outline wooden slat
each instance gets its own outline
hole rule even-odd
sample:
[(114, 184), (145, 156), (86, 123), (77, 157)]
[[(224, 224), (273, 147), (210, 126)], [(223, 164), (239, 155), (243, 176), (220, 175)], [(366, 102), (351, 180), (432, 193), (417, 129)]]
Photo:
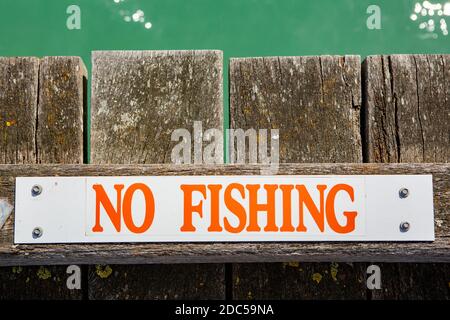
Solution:
[(450, 55), (393, 55), (391, 56), (372, 56), (367, 58), (363, 65), (365, 77), (365, 114), (367, 150), (367, 162), (448, 162), (450, 158), (450, 133), (448, 125), (450, 121)]
[(83, 163), (83, 120), (85, 104), (85, 95), (87, 95), (84, 86), (84, 82), (87, 77), (87, 71), (80, 57), (44, 57), (40, 64), (39, 105), (37, 119), (37, 141), (38, 163)]
[[(167, 163), (171, 161), (171, 151), (175, 143), (170, 142), (173, 130), (180, 128), (191, 129), (194, 121), (202, 121), (204, 128), (222, 128), (223, 117), (222, 68), (222, 51), (116, 51), (114, 52), (93, 52), (93, 59), (91, 161), (96, 164), (105, 163)], [(109, 299), (113, 293), (115, 298), (150, 299), (177, 299), (198, 297), (208, 299), (225, 298), (224, 265), (195, 265), (191, 264), (182, 266), (146, 266), (113, 267), (116, 271), (113, 277), (107, 281), (99, 279), (94, 266), (90, 267), (89, 297), (95, 299)]]
[(450, 298), (449, 288), (450, 278), (450, 263), (375, 263), (380, 267), (381, 275), (381, 289), (370, 291), (369, 299), (376, 300), (449, 300)]
[[(365, 279), (366, 263), (347, 263), (343, 262), (321, 263), (316, 263), (292, 261), (291, 262), (255, 264), (248, 263), (244, 264), (239, 264), (239, 274), (234, 273), (233, 282), (233, 298), (237, 299), (262, 300), (285, 300), (294, 299), (309, 300), (324, 299), (324, 298), (336, 300), (351, 299), (366, 299), (366, 292), (360, 288), (365, 286)], [(264, 269), (255, 273), (255, 266)], [(261, 274), (267, 274), (271, 276), (262, 277)], [(239, 275), (245, 275), (242, 279)]]
[[(362, 162), (362, 152), (360, 130), (361, 84), (361, 66), (359, 56), (316, 56), (312, 57), (282, 57), (231, 59), (230, 68), (230, 119), (232, 128), (279, 128), (280, 162), (309, 162), (315, 163), (332, 162)], [(343, 287), (334, 281), (324, 282), (319, 286), (310, 286), (312, 280), (308, 278), (300, 278), (298, 273), (285, 273), (288, 269), (282, 264), (248, 266), (240, 265), (233, 266), (233, 278), (243, 279), (238, 286), (234, 280), (233, 298), (242, 299), (248, 298), (248, 291), (252, 291), (255, 297), (274, 298), (280, 295), (285, 298), (303, 298), (312, 297), (328, 299), (336, 298)], [(349, 274), (342, 272), (338, 276), (347, 279), (354, 279), (346, 284), (347, 298), (361, 299), (366, 297), (366, 292), (360, 280), (365, 276), (358, 271), (362, 267), (350, 267)], [(302, 275), (315, 274), (329, 266), (325, 264), (304, 264)], [(286, 281), (282, 282), (276, 280), (279, 274), (286, 274)], [(296, 284), (295, 289), (286, 283)], [(248, 281), (255, 278), (259, 281)]]
[(209, 299), (223, 299), (224, 284), (223, 281), (223, 264), (191, 264), (187, 265), (183, 264), (170, 264), (162, 265), (158, 264), (150, 265), (110, 265), (110, 270), (103, 266), (97, 267), (90, 273), (89, 284), (89, 298), (94, 300), (103, 299), (109, 300), (120, 299), (140, 299), (175, 300), (180, 299), (184, 300)]
[[(449, 164), (280, 164), (279, 175), (321, 175), (334, 174), (338, 175), (377, 174), (432, 174), (434, 187), (436, 226), (436, 241), (427, 243), (418, 242), (408, 243), (342, 243), (190, 243), (166, 244), (162, 243), (144, 244), (130, 244), (38, 245), (14, 245), (10, 242), (0, 241), (1, 265), (26, 264), (64, 264), (69, 263), (98, 264), (113, 263), (120, 264), (208, 262), (253, 262), (300, 261), (355, 262), (380, 261), (450, 262), (450, 239), (448, 231), (449, 219), (448, 208), (450, 201)], [(179, 166), (163, 164), (159, 165), (42, 165), (38, 166), (22, 165), (0, 165), (0, 194), (12, 202), (14, 198), (14, 182), (16, 176), (118, 176), (195, 175), (259, 175), (262, 168), (258, 165)], [(8, 234), (7, 238), (12, 238), (12, 228), (7, 228), (1, 232)]]
[(38, 95), (39, 59), (30, 57), (10, 58), (0, 57), (0, 163), (35, 163), (36, 159), (35, 148), (36, 118)]
[[(0, 163), (83, 163), (83, 110), (86, 92), (83, 85), (87, 70), (79, 57), (46, 57), (42, 59), (32, 58), (0, 58), (0, 132), (2, 148)], [(41, 266), (39, 267), (9, 267), (0, 269), (0, 299), (82, 299), (81, 290), (69, 290), (66, 285), (66, 266)], [(12, 242), (13, 220), (11, 216), (5, 227), (0, 232), (1, 242)]]
[(337, 162), (362, 162), (360, 127), (361, 90), (360, 83), (360, 56), (315, 56), (308, 57), (235, 58), (230, 61), (230, 120), (232, 128), (280, 129), (280, 161), (287, 163), (314, 162), (328, 163)]
[[(367, 161), (384, 163), (393, 162), (449, 162), (450, 130), (449, 132), (450, 114), (450, 55), (392, 55), (390, 56), (372, 56), (367, 58), (363, 65), (365, 81), (365, 132), (367, 144)], [(382, 289), (371, 291), (371, 299), (450, 299), (449, 282), (450, 264), (381, 264)], [(443, 231), (447, 236), (450, 230), (446, 223)], [(435, 199), (435, 205), (446, 200)], [(440, 223), (440, 218), (436, 217), (436, 223)]]
[(195, 120), (202, 121), (204, 128), (223, 128), (222, 51), (100, 51), (93, 52), (92, 92), (91, 162), (96, 164), (107, 163), (167, 163), (171, 161), (171, 151), (175, 143), (170, 141), (173, 130), (180, 128), (191, 129)]

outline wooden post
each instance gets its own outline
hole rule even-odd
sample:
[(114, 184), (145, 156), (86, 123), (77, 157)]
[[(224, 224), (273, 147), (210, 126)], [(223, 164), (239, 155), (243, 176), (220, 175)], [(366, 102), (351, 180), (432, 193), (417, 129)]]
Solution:
[[(367, 161), (383, 163), (396, 162), (449, 162), (450, 134), (449, 130), (450, 116), (450, 55), (393, 55), (389, 56), (369, 56), (363, 64), (365, 100), (365, 133), (367, 144)], [(449, 284), (450, 264), (391, 264), (381, 263), (382, 289), (370, 291), (372, 299), (450, 299)], [(450, 226), (442, 221), (441, 217), (436, 217), (436, 224), (445, 226), (441, 231), (448, 236)], [(435, 206), (439, 205), (440, 200), (436, 200)]]
[[(362, 152), (360, 130), (361, 89), (360, 80), (360, 58), (356, 56), (323, 56), (319, 57), (284, 57), (232, 59), (230, 66), (230, 119), (232, 128), (280, 129), (280, 162), (362, 162)], [(295, 261), (275, 264), (236, 264), (232, 266), (233, 280), (232, 299), (365, 299), (366, 293), (364, 279), (365, 264), (319, 263), (303, 263)]]
[(355, 56), (325, 56), (319, 57), (310, 57), (239, 58), (230, 60), (230, 115), (231, 127), (245, 129), (251, 128), (258, 129), (278, 128), (280, 132), (280, 161), (287, 163), (314, 162), (330, 163), (337, 162), (362, 162), (362, 155), (360, 129), (360, 111), (361, 99), (360, 76), (360, 58)]
[[(83, 110), (86, 92), (83, 83), (87, 75), (83, 62), (77, 57), (46, 57), (42, 59), (32, 58), (0, 58), (0, 163), (10, 164), (33, 163), (83, 163)], [(82, 290), (68, 290), (65, 279), (69, 276), (66, 272), (67, 266), (8, 267), (0, 269), (0, 299), (82, 299)], [(10, 217), (5, 225), (0, 231), (0, 240), (12, 243), (13, 217)]]
[[(176, 143), (171, 142), (171, 131), (180, 128), (191, 129), (194, 121), (202, 121), (204, 128), (222, 128), (223, 117), (222, 64), (222, 51), (118, 51), (116, 52), (93, 52), (93, 59), (91, 159), (93, 163), (171, 163), (171, 150)], [(94, 299), (128, 298), (137, 299), (219, 299), (225, 297), (225, 280), (223, 264), (162, 265), (112, 266), (111, 275), (106, 267), (90, 266), (89, 287), (89, 298)]]
[(171, 148), (176, 144), (171, 142), (172, 131), (179, 128), (191, 128), (194, 121), (202, 121), (203, 128), (223, 128), (222, 51), (110, 51), (108, 52), (93, 52), (92, 91), (92, 107), (91, 162), (96, 164), (107, 163), (171, 163)]
[(87, 76), (87, 72), (82, 60), (78, 57), (46, 57), (41, 60), (40, 69), (39, 98), (39, 104), (37, 118), (37, 132), (36, 137), (37, 159), (37, 163), (63, 163), (72, 164), (83, 163), (83, 120), (86, 96), (85, 83)]
[(365, 136), (367, 143), (367, 162), (448, 162), (450, 155), (449, 146), (450, 96), (449, 80), (450, 70), (450, 55), (394, 55), (390, 56), (369, 56), (364, 63), (365, 87)]
[(0, 163), (35, 163), (36, 159), (35, 148), (36, 118), (38, 95), (39, 61), (38, 58), (24, 57), (18, 58), (0, 58), (0, 159)]

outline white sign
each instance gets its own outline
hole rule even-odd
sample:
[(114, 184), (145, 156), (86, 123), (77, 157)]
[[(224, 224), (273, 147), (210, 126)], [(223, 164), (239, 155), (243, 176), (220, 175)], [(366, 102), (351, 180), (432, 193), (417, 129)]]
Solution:
[(124, 177), (21, 177), (16, 179), (15, 243), (31, 244), (46, 243), (160, 242), (305, 241), (434, 241), (434, 233), (432, 179), (430, 175), (397, 175), (383, 176), (370, 175), (366, 176), (162, 176)]

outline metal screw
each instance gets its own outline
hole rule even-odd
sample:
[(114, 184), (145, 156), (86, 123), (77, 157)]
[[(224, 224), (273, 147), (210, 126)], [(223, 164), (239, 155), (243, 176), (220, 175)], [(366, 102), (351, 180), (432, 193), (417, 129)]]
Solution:
[(401, 222), (400, 227), (400, 231), (403, 232), (407, 232), (410, 228), (410, 223), (408, 222)]
[(409, 195), (409, 190), (406, 188), (401, 188), (399, 191), (399, 197), (403, 199), (408, 197)]
[(31, 190), (31, 193), (33, 197), (35, 197), (41, 194), (42, 192), (42, 186), (38, 185), (34, 185)]
[(37, 227), (33, 229), (32, 234), (33, 239), (35, 239), (40, 238), (43, 234), (43, 230), (39, 227)]

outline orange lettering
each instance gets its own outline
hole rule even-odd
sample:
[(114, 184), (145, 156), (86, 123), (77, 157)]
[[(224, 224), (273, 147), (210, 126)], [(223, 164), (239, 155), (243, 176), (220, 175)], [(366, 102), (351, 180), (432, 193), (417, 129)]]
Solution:
[(102, 232), (103, 228), (100, 224), (100, 204), (102, 204), (104, 208), (115, 228), (119, 233), (121, 229), (121, 192), (125, 185), (114, 185), (117, 195), (117, 209), (114, 208), (104, 189), (102, 185), (98, 184), (94, 184), (93, 188), (96, 194), (96, 219), (94, 227), (92, 229), (93, 232)]
[(326, 206), (326, 211), (327, 219), (328, 223), (333, 230), (338, 233), (349, 233), (355, 229), (355, 220), (357, 215), (357, 211), (344, 211), (343, 214), (347, 219), (347, 224), (344, 226), (340, 226), (336, 218), (335, 209), (334, 205), (336, 196), (339, 191), (346, 191), (350, 197), (351, 201), (354, 202), (354, 191), (352, 187), (346, 184), (338, 184), (331, 189), (327, 197)]
[(313, 218), (319, 228), (321, 232), (324, 232), (324, 190), (328, 187), (325, 185), (317, 185), (317, 189), (319, 190), (320, 194), (320, 211), (314, 203), (308, 191), (304, 185), (296, 185), (296, 189), (298, 190), (299, 196), (299, 225), (297, 228), (297, 232), (306, 232), (307, 230), (304, 224), (303, 217), (304, 219), (303, 207), (303, 203), (307, 207)]
[(245, 190), (243, 185), (236, 183), (232, 183), (225, 189), (225, 193), (224, 197), (227, 208), (238, 217), (239, 221), (239, 225), (236, 227), (231, 226), (228, 219), (225, 216), (224, 221), (225, 230), (232, 233), (238, 233), (242, 231), (245, 227), (246, 223), (246, 212), (244, 207), (237, 201), (233, 198), (231, 194), (233, 189), (238, 190), (242, 198), (245, 198)]
[[(140, 183), (135, 183), (128, 188), (125, 193), (123, 201), (123, 215), (124, 221), (127, 227), (131, 232), (136, 233), (142, 233), (148, 230), (151, 225), (153, 221), (154, 215), (154, 198), (152, 192), (148, 186), (144, 184)], [(132, 204), (132, 198), (136, 190), (141, 190), (144, 195), (146, 204), (145, 213), (145, 217), (142, 226), (138, 227), (134, 224), (132, 216), (131, 208)]]
[(280, 189), (282, 190), (283, 202), (283, 224), (280, 229), (281, 232), (294, 232), (295, 230), (293, 226), (292, 227), (291, 214), (291, 192), (294, 188), (293, 185), (280, 185)]
[(211, 192), (211, 223), (208, 229), (208, 231), (213, 232), (218, 232), (222, 231), (222, 227), (220, 226), (219, 219), (219, 193), (222, 188), (222, 185), (208, 185), (208, 188)]
[(192, 193), (195, 191), (201, 192), (204, 198), (206, 198), (206, 185), (181, 185), (180, 187), (184, 193), (184, 223), (180, 230), (180, 231), (185, 232), (193, 232), (197, 230), (192, 223), (192, 216), (193, 212), (197, 212), (201, 218), (203, 213), (202, 210), (202, 205), (203, 201), (201, 199), (198, 205), (192, 205)]
[(264, 189), (266, 190), (267, 194), (267, 203), (263, 204), (259, 204), (257, 201), (257, 192), (261, 185), (246, 185), (246, 187), (249, 191), (249, 224), (246, 231), (261, 231), (257, 221), (257, 216), (259, 211), (267, 211), (267, 224), (263, 231), (278, 231), (278, 228), (275, 223), (275, 192), (278, 186), (276, 185), (264, 185)]

